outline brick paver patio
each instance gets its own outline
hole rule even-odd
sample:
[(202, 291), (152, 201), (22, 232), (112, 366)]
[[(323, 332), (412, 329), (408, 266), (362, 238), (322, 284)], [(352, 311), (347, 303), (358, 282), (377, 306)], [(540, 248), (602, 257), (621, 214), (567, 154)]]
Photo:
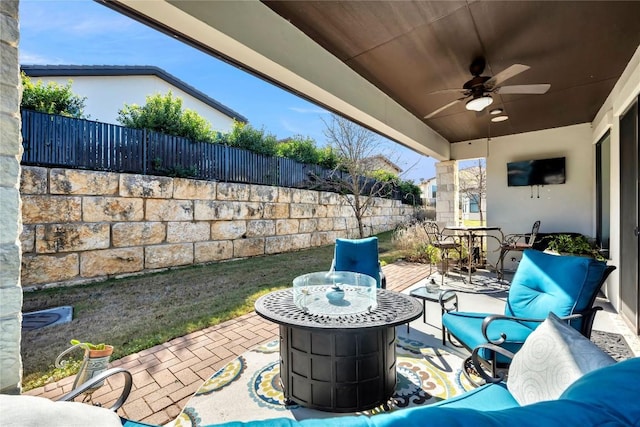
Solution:
[[(278, 326), (252, 312), (235, 319), (190, 334), (112, 362), (110, 367), (120, 367), (129, 370), (133, 376), (133, 389), (125, 405), (119, 410), (119, 414), (131, 419), (152, 424), (164, 424), (174, 419), (185, 405), (187, 401), (203, 382), (227, 363), (256, 345), (275, 339), (278, 335)], [(387, 279), (387, 289), (398, 291), (402, 291), (426, 277), (430, 272), (430, 265), (399, 262), (382, 267)], [(74, 375), (59, 381), (25, 393), (55, 399), (70, 391), (74, 380)], [(104, 386), (94, 393), (94, 401), (112, 403), (119, 394), (123, 386), (123, 379), (118, 376), (107, 381)]]

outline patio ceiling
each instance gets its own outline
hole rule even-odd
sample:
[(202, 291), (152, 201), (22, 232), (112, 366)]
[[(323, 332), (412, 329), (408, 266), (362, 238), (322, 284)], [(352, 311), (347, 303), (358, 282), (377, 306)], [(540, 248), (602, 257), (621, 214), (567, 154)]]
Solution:
[[(449, 143), (505, 135), (591, 122), (640, 44), (640, 1), (578, 1), (294, 1), (238, 2), (98, 0), (115, 9), (360, 123), (408, 147), (441, 160), (450, 158)], [(427, 120), (422, 117), (461, 96), (454, 93), (429, 94), (434, 91), (460, 87), (470, 78), (469, 65), (477, 55), (486, 58), (485, 75), (492, 76), (516, 63), (528, 65), (530, 69), (508, 80), (507, 85), (550, 83), (552, 88), (544, 95), (493, 95), (494, 101), (490, 108), (503, 108), (510, 119), (501, 123), (490, 123), (490, 116), (466, 110), (462, 101)]]

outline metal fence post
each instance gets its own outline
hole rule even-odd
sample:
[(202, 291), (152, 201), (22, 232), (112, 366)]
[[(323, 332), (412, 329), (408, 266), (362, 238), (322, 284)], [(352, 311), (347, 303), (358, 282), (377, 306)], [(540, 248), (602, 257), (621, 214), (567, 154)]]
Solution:
[(147, 175), (148, 155), (148, 145), (147, 134), (146, 129), (142, 129), (142, 170), (144, 175)]

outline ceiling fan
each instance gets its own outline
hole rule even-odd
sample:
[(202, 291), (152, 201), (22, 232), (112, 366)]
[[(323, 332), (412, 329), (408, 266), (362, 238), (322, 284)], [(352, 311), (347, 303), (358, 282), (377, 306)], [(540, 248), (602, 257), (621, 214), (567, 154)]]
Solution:
[(437, 109), (424, 117), (425, 119), (429, 119), (450, 107), (463, 101), (468, 98), (472, 98), (465, 103), (466, 109), (479, 112), (483, 110), (493, 102), (492, 93), (503, 94), (545, 94), (549, 89), (551, 84), (537, 84), (519, 85), (501, 86), (505, 81), (529, 69), (531, 67), (520, 64), (514, 64), (492, 77), (480, 75), (484, 72), (486, 61), (484, 57), (479, 57), (474, 59), (469, 68), (473, 78), (465, 83), (461, 89), (447, 89), (431, 92), (431, 94), (448, 92), (461, 93), (463, 97), (455, 100)]

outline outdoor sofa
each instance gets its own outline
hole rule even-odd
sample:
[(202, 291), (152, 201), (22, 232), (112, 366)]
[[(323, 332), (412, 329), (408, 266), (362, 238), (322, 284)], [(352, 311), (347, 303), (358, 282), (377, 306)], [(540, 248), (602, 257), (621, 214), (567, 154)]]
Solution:
[[(397, 410), (372, 416), (352, 415), (299, 421), (286, 418), (213, 424), (218, 427), (325, 427), (466, 426), (480, 427), (485, 426), (562, 426), (640, 426), (640, 357), (617, 362), (572, 328), (551, 314), (530, 336), (515, 356), (511, 365), (507, 383), (497, 380), (453, 398), (430, 405)], [(76, 402), (55, 402), (41, 397), (0, 395), (0, 426), (114, 426), (138, 427), (149, 425), (121, 418), (113, 411)]]

